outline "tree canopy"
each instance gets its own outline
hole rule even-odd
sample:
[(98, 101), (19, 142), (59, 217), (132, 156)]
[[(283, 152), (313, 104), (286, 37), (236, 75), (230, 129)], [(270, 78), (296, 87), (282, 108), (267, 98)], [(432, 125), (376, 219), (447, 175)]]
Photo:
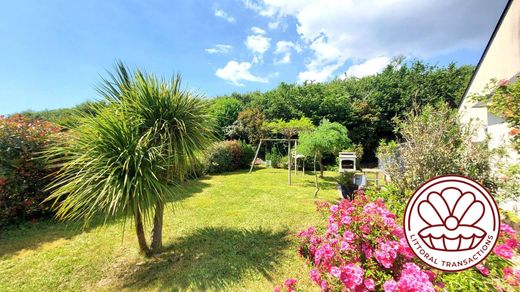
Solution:
[[(282, 83), (272, 90), (260, 92), (235, 93), (211, 99), (209, 107), (212, 116), (216, 123), (216, 134), (222, 139), (239, 139), (253, 143), (266, 134), (266, 128), (257, 123), (261, 120), (268, 122), (299, 120), (306, 116), (315, 126), (323, 119), (339, 123), (347, 128), (352, 142), (364, 146), (364, 160), (375, 161), (375, 151), (381, 139), (391, 140), (397, 138), (393, 118), (402, 118), (414, 105), (421, 106), (445, 102), (452, 108), (457, 107), (474, 70), (474, 66), (452, 64), (442, 67), (416, 60), (406, 61), (398, 57), (380, 73), (359, 78), (352, 77), (336, 79), (328, 82), (318, 83), (306, 82), (302, 84)], [(51, 119), (62, 114), (68, 115), (68, 108), (47, 113), (32, 113), (47, 116)], [(283, 133), (279, 129), (275, 131), (281, 135), (295, 135), (289, 132)], [(247, 118), (254, 114), (255, 118)]]
[(394, 117), (400, 118), (415, 105), (422, 106), (439, 102), (446, 102), (450, 107), (454, 108), (458, 106), (474, 69), (471, 65), (457, 66), (453, 64), (443, 67), (429, 65), (421, 61), (415, 61), (405, 62), (401, 59), (397, 59), (381, 72), (375, 75), (358, 78), (335, 79), (329, 82), (319, 83), (290, 84), (282, 83), (275, 88), (266, 92), (253, 92), (242, 94), (234, 93), (232, 97), (241, 102), (244, 108), (255, 108), (261, 111), (267, 121), (284, 121), (297, 120), (303, 117), (308, 117), (315, 126), (323, 119), (339, 123), (347, 128), (352, 142), (363, 146), (366, 160), (375, 160), (375, 151), (381, 139), (396, 139), (395, 125), (391, 122)]
[(282, 134), (286, 138), (292, 138), (300, 133), (305, 132), (312, 131), (315, 127), (311, 120), (305, 117), (301, 117), (300, 119), (292, 119), (288, 122), (281, 119), (271, 122), (265, 123), (265, 127), (275, 134)]
[(323, 166), (321, 160), (324, 154), (330, 154), (337, 155), (342, 150), (353, 146), (351, 141), (348, 136), (348, 132), (347, 128), (340, 124), (335, 122), (330, 122), (327, 120), (323, 120), (319, 126), (314, 131), (301, 133), (299, 139), (298, 152), (309, 157), (316, 157), (316, 159), (320, 164), (321, 175), (323, 176)]
[(235, 98), (231, 97), (225, 97), (214, 100), (210, 107), (210, 112), (215, 120), (216, 133), (222, 140), (225, 136), (226, 132), (226, 128), (232, 125), (237, 119), (239, 114), (243, 109), (243, 103), (239, 100)]

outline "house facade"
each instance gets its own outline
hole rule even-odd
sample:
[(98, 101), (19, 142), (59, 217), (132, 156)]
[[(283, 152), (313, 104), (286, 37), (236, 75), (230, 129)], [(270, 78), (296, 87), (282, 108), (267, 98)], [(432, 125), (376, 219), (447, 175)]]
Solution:
[(484, 94), (492, 79), (499, 80), (503, 79), (513, 81), (517, 80), (520, 76), (520, 0), (510, 0), (507, 5), (492, 35), (480, 60), (465, 93), (459, 109), (460, 121), (467, 124), (471, 123), (476, 128), (476, 132), (474, 136), (474, 142), (483, 142), (489, 137), (489, 148), (494, 149), (503, 146), (507, 153), (506, 161), (510, 163), (515, 163), (519, 161), (518, 153), (510, 147), (510, 128), (504, 120), (488, 111), (485, 103), (475, 101), (471, 96)]

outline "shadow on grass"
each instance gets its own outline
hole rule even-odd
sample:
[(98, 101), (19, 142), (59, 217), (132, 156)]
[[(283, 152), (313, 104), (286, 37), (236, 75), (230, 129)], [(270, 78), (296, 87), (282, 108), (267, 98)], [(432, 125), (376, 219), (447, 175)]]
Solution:
[(271, 279), (269, 273), (278, 262), (284, 250), (290, 243), (287, 231), (275, 232), (263, 229), (247, 230), (242, 230), (218, 227), (210, 227), (197, 230), (192, 234), (180, 239), (172, 245), (165, 248), (165, 252), (157, 258), (136, 266), (130, 273), (123, 276), (125, 283), (123, 288), (134, 289), (156, 287), (160, 290), (203, 290), (212, 289), (219, 290), (225, 288), (231, 283), (239, 281), (250, 272), (262, 274), (267, 279)]
[(176, 186), (171, 187), (176, 188), (175, 197), (169, 202), (178, 202), (193, 196), (194, 195), (201, 192), (206, 188), (210, 186), (210, 184), (206, 182), (210, 177), (206, 176), (197, 179), (189, 180), (180, 184)]
[[(105, 222), (101, 216), (95, 218), (85, 227), (82, 222), (59, 222), (53, 219), (46, 219), (34, 224), (32, 223), (25, 223), (20, 225), (7, 227), (6, 229), (0, 229), (0, 259), (6, 257), (14, 256), (18, 252), (24, 250), (30, 250), (35, 249), (45, 243), (61, 239), (69, 239), (84, 232), (88, 231), (102, 225), (108, 226), (114, 224), (118, 224), (124, 220), (123, 215), (116, 219)], [(179, 202), (201, 192), (210, 185), (202, 178), (198, 180), (191, 180), (177, 186), (177, 193), (172, 202)], [(129, 217), (126, 224), (132, 224)]]
[[(16, 255), (17, 252), (24, 250), (32, 250), (37, 248), (45, 243), (62, 239), (66, 240), (103, 224), (103, 221), (100, 217), (92, 220), (90, 224), (86, 227), (84, 227), (82, 222), (59, 222), (53, 219), (48, 219), (35, 223), (27, 223), (15, 226), (8, 227), (7, 229), (0, 230), (0, 259), (9, 258)], [(106, 224), (107, 225), (115, 223), (114, 221)]]
[[(240, 169), (226, 172), (211, 174), (209, 175), (213, 176), (230, 176), (240, 174), (249, 174), (249, 168), (245, 169)], [(256, 173), (254, 172), (269, 170), (269, 168), (255, 166), (251, 172), (252, 173)]]

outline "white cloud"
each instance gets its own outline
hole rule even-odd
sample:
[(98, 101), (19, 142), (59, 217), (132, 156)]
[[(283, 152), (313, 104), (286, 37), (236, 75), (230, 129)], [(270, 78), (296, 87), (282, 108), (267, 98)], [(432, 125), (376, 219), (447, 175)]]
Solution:
[(276, 7), (267, 5), (263, 5), (263, 3), (258, 3), (257, 1), (251, 0), (243, 0), (244, 6), (249, 9), (253, 10), (257, 12), (261, 15), (263, 16), (270, 17), (274, 16), (277, 12), (277, 11)]
[(269, 29), (273, 30), (277, 29), (280, 25), (280, 21), (271, 21), (273, 22), (269, 22), (268, 25)]
[(276, 47), (275, 54), (284, 55), (280, 58), (278, 58), (274, 60), (274, 64), (287, 64), (291, 62), (291, 51), (294, 50), (298, 53), (302, 51), (302, 49), (299, 45), (289, 41), (281, 41), (277, 42)]
[(385, 1), (377, 0), (352, 1), (340, 0), (328, 0), (325, 6), (321, 0), (293, 0), (289, 1), (267, 0), (243, 0), (245, 6), (274, 21), (284, 17), (293, 17), (297, 24), (296, 29), (304, 44), (309, 47), (313, 55), (306, 65), (306, 72), (302, 72), (300, 76), (317, 78), (316, 80), (327, 80), (349, 60), (367, 60), (383, 56), (394, 56), (401, 55), (425, 58), (448, 53), (461, 49), (481, 49), (487, 41), (507, 1), (503, 0), (490, 1), (486, 0), (462, 1), (454, 0), (389, 0)]
[(222, 18), (231, 23), (233, 23), (235, 22), (235, 18), (232, 16), (228, 15), (225, 11), (221, 9), (217, 9), (216, 11), (215, 9), (215, 13), (214, 15), (218, 17)]
[(348, 69), (345, 73), (345, 77), (362, 77), (376, 74), (382, 71), (391, 61), (391, 59), (387, 57), (376, 57), (368, 60), (363, 63), (351, 66)]
[(301, 52), (302, 49), (301, 49), (300, 45), (294, 43), (290, 41), (278, 41), (276, 45), (276, 48), (275, 53), (283, 53), (288, 52), (292, 49), (293, 49), (298, 52)]
[(291, 55), (290, 53), (286, 53), (280, 58), (275, 58), (273, 62), (276, 65), (283, 64), (287, 64), (291, 63)]
[(225, 54), (229, 53), (232, 49), (232, 47), (231, 45), (223, 44), (218, 44), (214, 46), (216, 47), (204, 49), (204, 50), (210, 54), (215, 54), (220, 53)]
[(262, 29), (258, 27), (255, 26), (251, 28), (251, 31), (255, 34), (262, 34), (262, 35), (266, 33), (265, 30)]
[(263, 55), (269, 48), (271, 39), (265, 36), (265, 31), (257, 27), (252, 27), (251, 30), (254, 34), (248, 36), (245, 42), (246, 46), (253, 54), (253, 63), (261, 63), (263, 60)]
[(248, 62), (242, 62), (238, 63), (237, 61), (230, 61), (222, 68), (217, 69), (216, 74), (219, 78), (229, 81), (237, 86), (245, 86), (241, 81), (247, 81), (254, 82), (267, 83), (269, 79), (253, 75), (250, 71), (252, 64)]
[(341, 64), (335, 64), (323, 65), (312, 61), (306, 66), (307, 70), (299, 73), (298, 78), (301, 82), (306, 81), (315, 81), (319, 82), (326, 81), (329, 77), (333, 75), (333, 73), (341, 67)]

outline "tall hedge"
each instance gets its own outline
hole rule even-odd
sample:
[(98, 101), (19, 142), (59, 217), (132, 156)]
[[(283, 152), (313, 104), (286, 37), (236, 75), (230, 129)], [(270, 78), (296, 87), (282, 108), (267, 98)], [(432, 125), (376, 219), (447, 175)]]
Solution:
[(22, 115), (14, 115), (10, 117), (0, 116), (0, 227), (26, 220), (33, 220), (49, 214), (49, 206), (40, 204), (49, 194), (43, 190), (49, 181), (50, 171), (43, 160), (38, 154), (53, 142), (53, 135), (59, 133), (60, 128), (54, 124), (37, 119), (32, 119)]

